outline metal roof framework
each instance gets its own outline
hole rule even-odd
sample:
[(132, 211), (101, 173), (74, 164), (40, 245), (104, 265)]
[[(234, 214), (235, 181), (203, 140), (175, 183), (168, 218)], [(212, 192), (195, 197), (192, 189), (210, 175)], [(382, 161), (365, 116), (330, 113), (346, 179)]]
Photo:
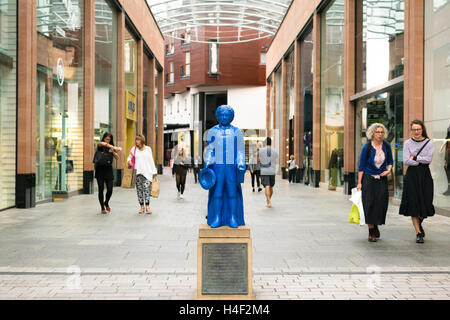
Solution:
[(168, 38), (186, 40), (186, 35), (189, 34), (189, 42), (208, 43), (212, 40), (220, 44), (247, 42), (271, 37), (275, 35), (290, 5), (293, 0), (146, 0), (163, 35)]

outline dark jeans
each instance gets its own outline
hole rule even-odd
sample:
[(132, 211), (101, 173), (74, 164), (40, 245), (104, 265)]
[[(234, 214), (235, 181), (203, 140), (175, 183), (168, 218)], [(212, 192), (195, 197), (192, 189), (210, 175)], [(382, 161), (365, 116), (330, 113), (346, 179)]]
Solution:
[[(110, 198), (111, 198), (113, 191), (113, 180), (111, 179), (104, 179), (103, 177), (99, 177), (97, 178), (98, 188), (98, 197), (102, 210), (105, 210), (105, 205), (108, 206)], [(107, 190), (106, 195), (106, 200), (104, 200), (104, 187), (106, 181)]]
[(177, 189), (182, 195), (184, 192), (186, 179), (186, 175), (184, 175), (176, 174), (176, 183)]
[(292, 181), (294, 184), (296, 181), (296, 174), (297, 168), (296, 168), (289, 170), (289, 184)]
[(196, 184), (198, 181), (198, 179), (200, 168), (197, 167), (196, 169), (194, 166), (193, 171), (195, 182)]
[(260, 185), (260, 170), (256, 170), (252, 173), (251, 174), (252, 189), (253, 188), (255, 187), (255, 176), (256, 178), (257, 186), (259, 189)]

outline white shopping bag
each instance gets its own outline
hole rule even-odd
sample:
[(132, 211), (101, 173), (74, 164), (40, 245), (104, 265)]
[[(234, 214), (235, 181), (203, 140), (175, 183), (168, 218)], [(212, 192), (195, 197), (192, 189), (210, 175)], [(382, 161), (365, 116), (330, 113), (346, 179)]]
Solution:
[(353, 188), (352, 191), (352, 195), (350, 199), (349, 200), (355, 204), (358, 208), (359, 214), (359, 225), (361, 226), (365, 225), (365, 221), (364, 212), (362, 201), (362, 192), (357, 190), (357, 188)]

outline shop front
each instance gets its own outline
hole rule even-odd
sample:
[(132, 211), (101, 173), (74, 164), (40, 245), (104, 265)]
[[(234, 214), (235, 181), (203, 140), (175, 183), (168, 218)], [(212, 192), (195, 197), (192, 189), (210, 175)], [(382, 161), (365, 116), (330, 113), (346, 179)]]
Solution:
[(37, 77), (36, 116), (36, 201), (51, 199), (56, 200), (67, 197), (68, 192), (81, 190), (83, 186), (83, 89), (84, 82), (83, 57), (83, 2), (76, 2), (47, 3), (39, 1), (37, 7), (37, 64), (36, 69)]
[(13, 0), (0, 1), (0, 210), (10, 207), (15, 205), (16, 171), (16, 99), (17, 89), (16, 84), (17, 62), (17, 46), (16, 42), (17, 36), (17, 1)]
[[(137, 41), (128, 29), (129, 28), (125, 28), (124, 62), (125, 82), (125, 95), (124, 108), (122, 109), (125, 113), (125, 154), (135, 145), (135, 138), (137, 133), (137, 115), (138, 113), (137, 108), (139, 108), (136, 97), (138, 93), (137, 84), (138, 74), (137, 51)], [(124, 157), (124, 161), (126, 162), (127, 157)], [(126, 169), (126, 163), (124, 163), (125, 167)]]
[(356, 79), (356, 94), (351, 99), (355, 106), (355, 173), (358, 169), (361, 149), (367, 142), (366, 132), (372, 123), (382, 123), (387, 129), (388, 135), (385, 140), (391, 144), (394, 162), (392, 173), (388, 177), (390, 195), (400, 199), (403, 187), (403, 162), (404, 118), (404, 23), (404, 0), (393, 0), (382, 3), (376, 1), (364, 0), (356, 3), (356, 57), (355, 61)]
[(322, 33), (321, 42), (321, 164), (320, 181), (328, 186), (328, 190), (336, 190), (337, 187), (343, 187), (344, 139), (344, 83), (343, 72), (344, 50), (344, 0), (337, 0), (330, 3), (324, 11), (322, 15), (321, 26)]
[(313, 117), (313, 74), (312, 70), (313, 62), (313, 47), (312, 28), (309, 28), (301, 38), (300, 47), (300, 113), (301, 117), (300, 124), (300, 159), (298, 159), (299, 165), (302, 170), (299, 171), (301, 180), (306, 184), (312, 184), (313, 168), (313, 155), (312, 151), (313, 137)]
[(428, 134), (432, 138), (435, 143), (435, 151), (430, 168), (434, 182), (434, 206), (440, 208), (450, 211), (450, 92), (450, 0), (433, 0), (429, 1), (425, 1), (425, 41), (424, 64), (424, 119)]
[(391, 90), (358, 100), (356, 104), (355, 127), (355, 172), (357, 172), (360, 158), (361, 149), (368, 141), (366, 135), (367, 129), (374, 123), (382, 123), (387, 129), (388, 135), (385, 141), (390, 143), (392, 150), (394, 163), (392, 172), (388, 177), (388, 184), (390, 195), (396, 198), (401, 198), (403, 187), (403, 130), (403, 86), (399, 85)]

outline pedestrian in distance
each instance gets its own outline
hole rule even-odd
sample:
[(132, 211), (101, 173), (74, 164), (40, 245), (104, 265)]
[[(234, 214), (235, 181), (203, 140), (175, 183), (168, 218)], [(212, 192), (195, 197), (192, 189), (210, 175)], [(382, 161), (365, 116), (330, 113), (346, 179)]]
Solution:
[(380, 238), (380, 232), (377, 225), (384, 225), (385, 223), (389, 200), (388, 183), (387, 175), (391, 172), (393, 164), (392, 150), (390, 144), (384, 140), (388, 135), (387, 130), (383, 124), (379, 123), (373, 123), (367, 130), (366, 135), (369, 141), (363, 147), (360, 154), (357, 189), (362, 191), (362, 199), (365, 221), (369, 229), (369, 234), (368, 241), (375, 242)]
[(183, 195), (185, 188), (186, 179), (187, 171), (186, 157), (184, 151), (184, 149), (180, 149), (177, 155), (174, 160), (173, 165), (173, 169), (172, 176), (176, 178), (176, 186), (178, 191), (177, 195), (178, 199), (183, 199)]
[(264, 142), (264, 147), (259, 150), (258, 155), (258, 161), (260, 162), (261, 170), (261, 181), (265, 189), (266, 201), (266, 207), (270, 208), (272, 207), (271, 200), (273, 193), (273, 188), (275, 184), (276, 166), (277, 159), (279, 158), (278, 152), (271, 147), (271, 138), (268, 136)]
[[(157, 170), (154, 161), (151, 147), (145, 145), (146, 140), (144, 136), (140, 134), (138, 134), (135, 139), (135, 146), (131, 148), (130, 153), (127, 159), (128, 167), (132, 169), (134, 161), (134, 168), (136, 171), (136, 184), (137, 196), (140, 207), (139, 215), (145, 212), (148, 214), (152, 213), (150, 206), (151, 188), (152, 180), (157, 177)], [(143, 209), (145, 204), (145, 210)]]
[[(111, 211), (109, 204), (113, 191), (113, 182), (114, 178), (113, 171), (113, 159), (119, 159), (118, 153), (122, 148), (114, 146), (113, 134), (105, 132), (102, 137), (101, 141), (97, 144), (97, 149), (94, 156), (94, 162), (95, 176), (98, 186), (98, 197), (101, 208), (101, 213), (104, 214)], [(107, 187), (106, 198), (104, 194), (104, 189), (105, 183)]]
[(198, 179), (200, 170), (200, 160), (198, 156), (195, 156), (193, 162), (193, 171), (195, 183), (196, 184), (198, 183)]
[(435, 214), (435, 210), (433, 204), (434, 188), (433, 181), (429, 167), (433, 157), (434, 149), (434, 142), (428, 137), (424, 123), (419, 120), (413, 120), (410, 125), (411, 133), (411, 138), (404, 143), (403, 152), (404, 176), (402, 197), (399, 212), (402, 215), (411, 217), (416, 233), (416, 243), (424, 243), (425, 233), (422, 224), (425, 219)]
[(251, 176), (252, 193), (253, 192), (255, 192), (255, 181), (256, 179), (257, 189), (258, 187), (258, 192), (262, 191), (262, 188), (260, 186), (260, 172), (261, 172), (260, 168), (260, 164), (257, 160), (257, 154), (254, 154), (250, 156), (249, 161), (249, 169)]
[(298, 167), (296, 164), (295, 158), (294, 155), (291, 155), (290, 158), (291, 159), (287, 161), (289, 168), (289, 183), (295, 183), (296, 181), (296, 174)]

